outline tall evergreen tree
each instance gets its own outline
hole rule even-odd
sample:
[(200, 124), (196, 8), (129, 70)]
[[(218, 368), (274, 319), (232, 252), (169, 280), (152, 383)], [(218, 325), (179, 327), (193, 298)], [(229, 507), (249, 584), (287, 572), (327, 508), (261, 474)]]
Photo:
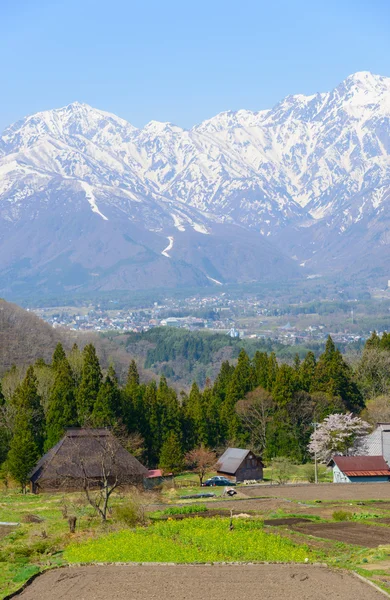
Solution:
[(360, 411), (364, 405), (362, 396), (356, 383), (353, 378), (352, 370), (344, 360), (340, 352), (336, 347), (331, 337), (329, 335), (326, 345), (325, 351), (320, 357), (316, 367), (315, 376), (311, 391), (323, 391), (333, 396), (340, 396), (345, 404), (346, 409), (353, 411)]
[(313, 352), (309, 351), (304, 359), (301, 364), (299, 370), (299, 374), (300, 388), (306, 392), (310, 392), (313, 384), (315, 374), (316, 364), (316, 360)]
[(271, 352), (268, 359), (268, 368), (267, 385), (266, 390), (271, 391), (276, 380), (277, 375), (279, 367), (278, 364), (276, 356), (274, 352)]
[(9, 445), (11, 437), (11, 433), (9, 427), (7, 427), (6, 420), (5, 418), (6, 414), (5, 398), (2, 392), (1, 380), (0, 383), (0, 467), (6, 459), (7, 454), (9, 450)]
[(47, 419), (47, 428), (45, 446), (46, 451), (55, 445), (62, 437), (66, 428), (78, 425), (77, 416), (77, 410), (75, 394), (75, 386), (71, 368), (68, 361), (65, 356), (61, 362), (57, 364), (55, 381), (50, 395), (46, 419)]
[(253, 361), (255, 372), (256, 383), (256, 387), (260, 386), (264, 389), (268, 389), (269, 361), (267, 352), (262, 352), (256, 351)]
[(225, 428), (225, 434), (228, 440), (232, 442), (238, 438), (240, 431), (240, 420), (235, 410), (235, 406), (238, 401), (244, 398), (245, 394), (253, 388), (255, 378), (250, 359), (242, 348), (239, 355), (237, 365), (229, 382), (224, 402), (221, 406), (221, 418)]
[(95, 348), (92, 344), (87, 344), (83, 351), (83, 362), (81, 380), (78, 388), (76, 397), (77, 403), (78, 418), (80, 425), (84, 425), (86, 421), (90, 418), (92, 411), (98, 395), (102, 380), (102, 375), (99, 362)]
[(115, 374), (111, 373), (111, 375), (108, 373), (103, 383), (100, 387), (93, 409), (91, 416), (91, 423), (93, 427), (113, 427), (116, 421), (116, 412), (120, 402), (120, 393), (116, 379)]
[(192, 444), (191, 447), (198, 446), (202, 444), (207, 444), (208, 439), (207, 430), (206, 409), (203, 401), (203, 397), (198, 386), (194, 381), (185, 407), (185, 416), (187, 416), (191, 425), (190, 439)]
[(59, 342), (56, 346), (52, 358), (52, 368), (57, 369), (60, 364), (66, 357), (66, 355), (63, 347), (61, 343)]
[(129, 432), (134, 432), (140, 428), (143, 417), (142, 392), (137, 365), (133, 359), (129, 366), (126, 383), (122, 393), (121, 413), (122, 419)]
[(20, 405), (17, 412), (14, 425), (14, 429), (7, 460), (7, 464), (9, 471), (15, 480), (21, 485), (24, 493), (29, 479), (29, 474), (36, 463), (40, 454), (35, 438), (32, 426), (32, 410), (24, 405)]
[(179, 437), (176, 432), (170, 432), (161, 448), (159, 463), (159, 467), (166, 473), (170, 472), (175, 475), (181, 472), (184, 466), (184, 457), (182, 448)]
[(18, 414), (20, 412), (27, 415), (31, 422), (31, 430), (35, 444), (39, 453), (43, 450), (45, 431), (45, 418), (43, 409), (37, 387), (37, 380), (35, 375), (33, 366), (30, 366), (27, 370), (25, 378), (17, 388), (12, 398), (12, 404)]
[(287, 405), (292, 400), (294, 395), (299, 390), (299, 384), (298, 375), (295, 369), (283, 363), (278, 370), (276, 378), (272, 388), (272, 393), (273, 399), (277, 406), (282, 407)]

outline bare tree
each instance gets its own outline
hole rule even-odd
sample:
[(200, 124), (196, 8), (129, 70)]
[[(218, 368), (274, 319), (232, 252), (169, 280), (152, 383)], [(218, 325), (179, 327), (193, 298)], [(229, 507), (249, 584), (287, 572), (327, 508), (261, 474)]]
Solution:
[(84, 492), (88, 503), (92, 506), (103, 522), (108, 518), (109, 504), (112, 495), (118, 488), (142, 483), (143, 477), (148, 471), (135, 458), (128, 453), (110, 431), (99, 429), (85, 429), (77, 431), (77, 435), (68, 437), (65, 457), (57, 467), (57, 477), (61, 479), (64, 488), (73, 489), (81, 488)]
[(237, 403), (236, 408), (238, 414), (245, 428), (250, 432), (252, 448), (260, 452), (264, 450), (266, 446), (267, 436), (267, 426), (271, 418), (274, 407), (274, 403), (271, 394), (259, 386), (258, 388), (248, 393), (245, 397)]
[(200, 486), (202, 486), (203, 480), (205, 476), (209, 470), (216, 466), (217, 458), (216, 453), (208, 449), (203, 446), (201, 446), (192, 450), (186, 454), (185, 459), (188, 466), (197, 474), (199, 478)]

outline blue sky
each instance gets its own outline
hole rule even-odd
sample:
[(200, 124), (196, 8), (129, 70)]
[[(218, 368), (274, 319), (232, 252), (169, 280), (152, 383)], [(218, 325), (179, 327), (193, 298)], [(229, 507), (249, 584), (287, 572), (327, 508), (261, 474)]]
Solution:
[(270, 107), (289, 93), (310, 93), (329, 90), (351, 73), (362, 69), (390, 77), (390, 0), (136, 0), (0, 0), (0, 49), (1, 61), (0, 130), (15, 120), (33, 112), (63, 106), (75, 100), (118, 114), (138, 127), (152, 120), (171, 121), (185, 128), (225, 110), (244, 108), (256, 110)]

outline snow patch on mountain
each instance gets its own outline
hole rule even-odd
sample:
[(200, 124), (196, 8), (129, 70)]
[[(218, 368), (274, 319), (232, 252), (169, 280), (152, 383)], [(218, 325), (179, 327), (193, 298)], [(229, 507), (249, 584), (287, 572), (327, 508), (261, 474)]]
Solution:
[(93, 189), (91, 185), (84, 181), (80, 182), (80, 183), (85, 193), (86, 198), (88, 201), (91, 207), (92, 211), (100, 216), (103, 220), (107, 221), (108, 219), (98, 208), (95, 197), (93, 191)]

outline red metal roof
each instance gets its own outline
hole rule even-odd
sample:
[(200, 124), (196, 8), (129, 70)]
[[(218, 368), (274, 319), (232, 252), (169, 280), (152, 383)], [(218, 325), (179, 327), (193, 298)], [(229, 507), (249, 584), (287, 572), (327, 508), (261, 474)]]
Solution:
[(344, 471), (344, 474), (348, 476), (388, 476), (389, 478), (390, 472), (389, 468), (388, 470), (370, 471)]
[(385, 475), (390, 476), (390, 470), (383, 456), (334, 456), (330, 463), (334, 462), (342, 472), (349, 476), (366, 476)]
[(172, 473), (167, 473), (163, 474), (163, 471), (160, 469), (157, 469), (153, 470), (149, 470), (148, 473), (147, 478), (153, 478), (164, 477), (162, 476), (168, 477), (172, 476)]
[(148, 472), (148, 476), (146, 477), (151, 478), (158, 477), (162, 477), (162, 470), (160, 469), (157, 469), (153, 470), (149, 470)]

